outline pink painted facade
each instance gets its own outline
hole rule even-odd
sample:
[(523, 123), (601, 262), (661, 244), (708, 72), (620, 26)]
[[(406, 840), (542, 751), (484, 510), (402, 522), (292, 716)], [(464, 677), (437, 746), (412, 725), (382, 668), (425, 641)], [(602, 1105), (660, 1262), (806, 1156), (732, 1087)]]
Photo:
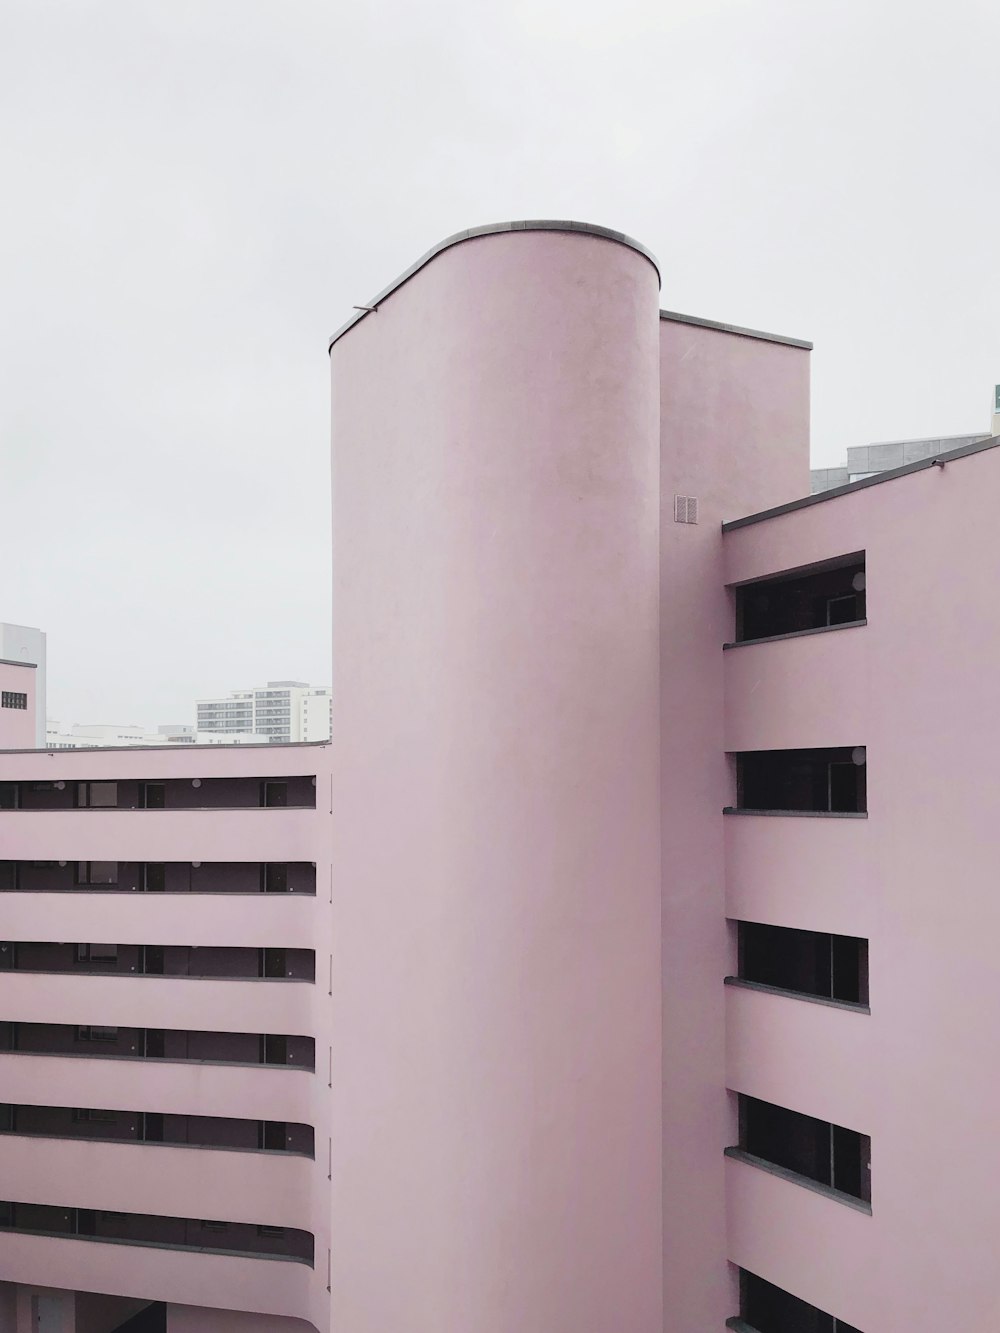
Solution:
[(32, 747), (35, 743), (35, 685), (36, 665), (0, 659), (0, 749), (16, 749)]
[[(627, 237), (571, 223), (487, 227), (444, 242), (333, 337), (334, 744), (30, 753), (31, 710), (0, 710), (0, 1329), (16, 1333), (511, 1333), (707, 1333), (921, 1333), (997, 1326), (994, 1097), (993, 820), (997, 555), (984, 538), (1000, 499), (1000, 455), (988, 447), (808, 502), (808, 344), (661, 311), (656, 261)], [(0, 664), (5, 691), (30, 673)]]

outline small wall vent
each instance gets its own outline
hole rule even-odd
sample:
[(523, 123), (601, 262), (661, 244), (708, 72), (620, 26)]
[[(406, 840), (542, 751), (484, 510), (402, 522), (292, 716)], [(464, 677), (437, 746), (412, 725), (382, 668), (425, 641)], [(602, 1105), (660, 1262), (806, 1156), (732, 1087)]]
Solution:
[(689, 496), (674, 495), (674, 521), (678, 523), (693, 524), (698, 524), (698, 498)]

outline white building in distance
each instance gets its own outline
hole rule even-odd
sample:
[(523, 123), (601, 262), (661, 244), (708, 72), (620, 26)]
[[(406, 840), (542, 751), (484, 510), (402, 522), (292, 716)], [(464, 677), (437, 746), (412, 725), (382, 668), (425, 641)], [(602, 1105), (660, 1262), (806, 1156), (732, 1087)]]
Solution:
[(32, 664), (36, 667), (35, 688), (36, 728), (36, 747), (41, 748), (45, 747), (46, 731), (46, 634), (39, 629), (16, 624), (0, 622), (0, 659), (22, 664)]
[(269, 738), (265, 735), (250, 733), (221, 733), (198, 731), (193, 725), (161, 725), (155, 732), (134, 724), (73, 724), (65, 729), (56, 721), (48, 720), (43, 748), (51, 750), (137, 746), (236, 744), (268, 744)]
[(197, 727), (199, 732), (223, 734), (228, 739), (239, 733), (255, 733), (274, 743), (325, 741), (331, 737), (331, 687), (314, 687), (305, 682), (280, 680), (250, 689), (233, 691), (227, 696), (197, 701)]

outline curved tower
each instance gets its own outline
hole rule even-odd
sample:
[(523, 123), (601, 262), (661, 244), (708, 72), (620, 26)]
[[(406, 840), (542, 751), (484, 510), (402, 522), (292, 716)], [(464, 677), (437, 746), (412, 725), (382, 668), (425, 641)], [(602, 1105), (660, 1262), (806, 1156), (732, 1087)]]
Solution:
[(608, 1333), (658, 1333), (662, 1326), (659, 747), (659, 318), (656, 262), (628, 237), (579, 224), (521, 223), (460, 234), (422, 260), (333, 339), (334, 683), (331, 1277), (332, 1325), (356, 1333)]

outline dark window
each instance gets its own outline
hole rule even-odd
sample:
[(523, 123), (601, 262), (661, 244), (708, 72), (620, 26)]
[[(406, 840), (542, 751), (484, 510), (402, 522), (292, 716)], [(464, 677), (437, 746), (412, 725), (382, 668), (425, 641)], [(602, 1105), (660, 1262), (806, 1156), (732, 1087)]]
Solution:
[(211, 1220), (204, 1220), (200, 1223), (203, 1229), (215, 1232), (222, 1232), (228, 1229), (229, 1224), (223, 1221)]
[(262, 866), (262, 884), (263, 892), (288, 892), (288, 867), (286, 863), (267, 863)]
[(866, 617), (864, 555), (860, 554), (848, 557), (834, 565), (772, 577), (736, 588), (736, 643), (826, 627), (856, 623)]
[(288, 785), (286, 781), (277, 781), (267, 780), (260, 783), (260, 803), (262, 807), (288, 807)]
[(263, 1237), (271, 1237), (275, 1238), (284, 1237), (285, 1233), (285, 1228), (262, 1225), (257, 1226), (257, 1235)]
[(258, 975), (265, 978), (284, 978), (286, 974), (286, 954), (284, 949), (265, 948), (258, 951)]
[(287, 1038), (283, 1035), (277, 1034), (267, 1034), (261, 1037), (261, 1062), (268, 1064), (286, 1064), (288, 1060)]
[(118, 1035), (118, 1028), (105, 1026), (77, 1026), (76, 1031), (76, 1040), (83, 1042), (104, 1042), (113, 1043), (117, 1041)]
[(142, 1137), (145, 1142), (162, 1142), (164, 1137), (164, 1114), (147, 1112), (143, 1116)]
[(266, 1150), (285, 1150), (287, 1141), (287, 1126), (285, 1122), (265, 1122), (260, 1123), (259, 1146)]
[(117, 1113), (112, 1110), (85, 1108), (74, 1108), (72, 1112), (72, 1122), (77, 1123), (116, 1123)]
[(740, 1095), (740, 1147), (747, 1153), (869, 1203), (871, 1195), (870, 1166), (870, 1138), (853, 1130), (831, 1124), (745, 1095)]
[(13, 810), (19, 808), (19, 788), (18, 784), (10, 782), (0, 782), (0, 810)]
[(102, 782), (81, 782), (76, 784), (76, 805), (81, 808), (116, 808), (118, 803), (117, 782), (100, 781)]
[(0, 944), (0, 970), (4, 971), (17, 969), (17, 947), (15, 943), (10, 941), (2, 941)]
[(163, 892), (165, 888), (166, 871), (164, 863), (143, 863), (143, 890), (149, 892)]
[(163, 1058), (165, 1054), (165, 1030), (155, 1029), (145, 1029), (144, 1053), (147, 1058)]
[(16, 1125), (16, 1109), (14, 1105), (5, 1103), (0, 1103), (0, 1132), (14, 1132)]
[(118, 946), (113, 944), (85, 943), (78, 943), (75, 947), (75, 961), (77, 965), (116, 968), (118, 959)]
[(164, 974), (165, 955), (163, 946), (145, 945), (142, 947), (141, 966), (143, 975), (160, 975)]
[(138, 792), (139, 808), (150, 809), (160, 809), (165, 808), (165, 784), (161, 782), (140, 782)]
[(864, 939), (746, 922), (739, 922), (739, 978), (804, 994), (864, 1004), (868, 1003), (868, 941)]
[(741, 1318), (760, 1333), (861, 1333), (858, 1329), (810, 1305), (779, 1288), (744, 1270), (741, 1274)]
[(865, 746), (829, 749), (775, 750), (745, 752), (737, 755), (737, 804), (739, 809), (825, 813), (864, 813), (867, 809), (866, 760)]
[(2, 691), (0, 694), (0, 704), (3, 708), (25, 710), (27, 709), (27, 693), (8, 691)]
[(76, 862), (76, 883), (93, 885), (102, 884), (118, 884), (118, 862)]

